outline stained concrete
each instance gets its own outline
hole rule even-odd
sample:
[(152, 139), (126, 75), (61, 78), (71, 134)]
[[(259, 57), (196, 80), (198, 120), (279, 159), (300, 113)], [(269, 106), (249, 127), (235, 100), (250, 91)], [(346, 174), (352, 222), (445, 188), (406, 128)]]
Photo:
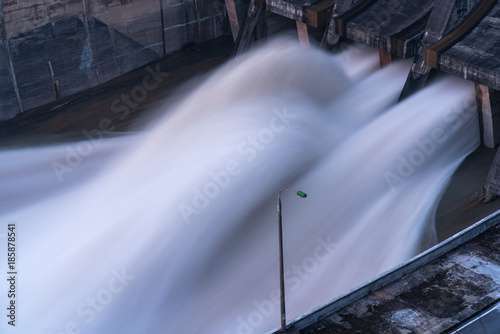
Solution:
[(335, 1), (336, 0), (266, 0), (266, 10), (280, 16), (300, 22), (302, 22), (312, 27), (318, 28), (322, 28), (328, 23)]
[(437, 69), (443, 71), (500, 91), (500, 62), (498, 55), (500, 48), (500, 3), (497, 2), (480, 22), (474, 26), (471, 31), (467, 31), (467, 35), (455, 43), (444, 49), (442, 53), (437, 55)]
[(54, 77), (58, 82), (63, 97), (85, 90), (103, 83), (159, 58), (158, 54), (116, 31), (112, 32), (109, 26), (94, 18), (88, 20), (87, 30), (84, 22), (79, 17), (72, 17), (47, 24), (19, 35), (12, 37), (9, 41), (13, 65), (15, 70), (20, 94), (25, 109), (29, 110), (56, 100), (56, 90), (48, 63), (52, 65)]
[[(191, 43), (201, 43), (230, 33), (222, 1), (164, 0), (64, 0), (14, 1), (0, 0), (0, 79), (0, 121), (7, 120), (22, 112), (36, 108), (66, 96), (89, 89), (179, 50)], [(242, 7), (246, 1), (241, 1)]]

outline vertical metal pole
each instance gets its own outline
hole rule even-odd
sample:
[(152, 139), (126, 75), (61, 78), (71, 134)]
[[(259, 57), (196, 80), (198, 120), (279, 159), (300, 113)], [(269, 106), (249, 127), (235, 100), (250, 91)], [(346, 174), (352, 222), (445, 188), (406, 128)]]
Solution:
[(279, 235), (279, 256), (280, 278), (280, 288), (281, 310), (281, 333), (286, 333), (286, 322), (285, 299), (285, 284), (284, 271), (283, 248), (282, 220), (282, 208), (280, 195), (283, 190), (289, 191), (303, 198), (307, 197), (307, 194), (302, 191), (294, 191), (289, 189), (283, 188), (278, 193), (277, 212), (278, 210)]
[(286, 322), (285, 299), (284, 276), (283, 246), (282, 229), (282, 221), (281, 202), (280, 198), (281, 190), (278, 195), (278, 210), (279, 232), (279, 256), (280, 278), (280, 289), (281, 311), (281, 333), (285, 333), (286, 327)]

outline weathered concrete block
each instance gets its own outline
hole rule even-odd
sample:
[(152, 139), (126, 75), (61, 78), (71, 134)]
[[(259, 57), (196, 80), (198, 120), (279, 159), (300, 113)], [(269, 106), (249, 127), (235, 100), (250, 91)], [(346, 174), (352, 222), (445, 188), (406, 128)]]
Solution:
[(168, 0), (168, 4), (169, 6), (173, 6), (177, 5), (181, 3), (187, 2), (189, 0)]
[[(51, 25), (46, 25), (35, 29), (28, 33), (24, 33), (14, 37), (9, 40), (12, 61), (17, 80), (19, 91), (25, 110), (27, 110), (49, 102), (55, 99), (55, 91), (53, 90), (52, 79), (48, 65), (49, 58), (47, 56), (52, 50), (46, 43), (47, 40), (52, 38)], [(57, 54), (61, 55), (64, 50), (60, 50)]]
[(5, 46), (1, 40), (0, 41), (0, 109), (0, 121), (6, 120), (12, 118), (21, 112), (17, 99), (14, 85), (7, 54)]
[(164, 46), (165, 50), (165, 54), (169, 54), (178, 50), (182, 48), (185, 44), (187, 40), (187, 25), (182, 25), (171, 28), (164, 30), (164, 36), (165, 44)]
[(86, 63), (92, 64), (92, 51), (85, 49), (87, 42), (85, 29), (80, 18), (75, 17), (67, 19), (60, 20), (52, 24), (48, 24), (17, 36), (11, 38), (10, 42), (14, 67), (23, 104), (26, 109), (31, 109), (52, 101), (56, 99), (55, 89), (48, 64), (49, 60), (52, 65), (55, 77), (60, 81), (60, 85), (63, 96), (89, 88), (97, 83), (89, 73), (92, 69), (91, 65), (86, 66)]
[(90, 17), (95, 18), (109, 26), (116, 31), (137, 42), (137, 43), (154, 51), (160, 55), (163, 53), (162, 42), (163, 42), (162, 31), (161, 10), (162, 6), (160, 0), (143, 0), (139, 1), (125, 0), (87, 0), (90, 4)]
[(463, 21), (470, 12), (479, 2), (479, 0), (457, 0), (453, 9), (450, 14), (450, 18), (447, 25), (445, 31), (444, 29), (444, 34), (448, 34)]
[[(56, 98), (53, 80), (57, 80), (63, 97), (88, 89), (148, 63), (158, 58), (158, 54), (125, 35), (115, 31), (110, 27), (96, 19), (89, 19), (87, 30), (82, 19), (77, 17), (60, 20), (52, 24), (48, 24), (10, 39), (13, 63), (23, 104), (26, 109), (34, 108), (52, 101)], [(48, 65), (49, 60), (52, 65), (55, 78), (52, 78)]]
[(19, 1), (2, 1), (2, 7), (6, 26), (7, 38), (19, 35), (45, 25), (50, 22), (54, 22), (69, 17), (81, 15), (83, 11), (82, 6), (82, 0), (23, 0)]
[[(0, 75), (3, 79), (0, 83), (0, 120), (10, 118), (22, 111), (16, 96), (17, 89), (24, 110), (32, 109), (53, 101), (58, 98), (56, 82), (60, 89), (60, 98), (91, 88), (144, 65), (166, 54), (179, 50), (188, 43), (201, 42), (230, 33), (223, 1), (193, 0), (33, 0), (9, 1), (3, 0), (0, 7), (4, 17), (4, 25), (0, 24), (6, 38), (6, 45), (0, 43)], [(10, 58), (14, 74), (10, 73)], [(49, 61), (53, 71), (49, 69)]]
[(198, 43), (203, 42), (216, 37), (215, 32), (215, 22), (214, 17), (210, 17), (212, 18), (208, 18), (188, 24), (188, 36), (189, 42), (193, 42)]
[[(169, 1), (167, 6), (162, 6), (163, 14), (163, 18), (165, 47), (165, 53), (168, 54), (178, 50), (187, 44), (203, 42), (209, 39), (222, 36), (230, 33), (227, 22), (225, 9), (223, 1)], [(238, 1), (238, 9), (244, 9), (244, 1)]]
[(186, 19), (188, 16), (188, 7), (187, 3), (179, 3), (179, 4), (167, 7), (163, 9), (164, 13), (163, 12), (164, 22), (164, 28), (166, 29), (183, 24), (186, 24)]
[(230, 23), (229, 25), (228, 17), (223, 14), (219, 14), (221, 15), (217, 15), (214, 17), (215, 25), (215, 33), (216, 37), (218, 37), (226, 35), (231, 34)]

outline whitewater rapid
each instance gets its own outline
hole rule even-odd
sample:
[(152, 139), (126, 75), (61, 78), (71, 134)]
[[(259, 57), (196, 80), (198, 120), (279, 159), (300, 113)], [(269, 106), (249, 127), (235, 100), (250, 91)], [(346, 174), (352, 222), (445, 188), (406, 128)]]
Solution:
[[(277, 40), (220, 68), (186, 98), (142, 132), (104, 140), (98, 136), (86, 142), (0, 151), (0, 247), (6, 248), (7, 224), (15, 223), (18, 234), (17, 327), (8, 326), (5, 315), (0, 327), (2, 333), (119, 333), (123, 334), (190, 333), (238, 334), (264, 333), (279, 326), (279, 292), (276, 197), (279, 188), (303, 189), (309, 195), (305, 200), (287, 192), (282, 195), (283, 208), (287, 313), (289, 321), (406, 260), (436, 242), (433, 221), (435, 208), (450, 178), (463, 159), (479, 145), (479, 130), (472, 83), (444, 77), (400, 104), (396, 103), (411, 64), (402, 61), (377, 71), (378, 57), (365, 48), (355, 46), (336, 56), (303, 47), (288, 40)], [(6, 279), (1, 282), (0, 305), (8, 305)], [(67, 153), (78, 152), (78, 147), (87, 149), (77, 164)], [(1, 251), (1, 267), (7, 263), (6, 253)], [(65, 173), (61, 166), (72, 169)]]

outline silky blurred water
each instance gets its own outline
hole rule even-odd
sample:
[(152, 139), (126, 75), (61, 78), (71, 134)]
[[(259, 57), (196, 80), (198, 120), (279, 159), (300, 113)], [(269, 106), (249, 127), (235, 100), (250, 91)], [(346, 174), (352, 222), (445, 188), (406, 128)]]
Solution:
[[(0, 236), (4, 249), (8, 222), (15, 222), (18, 233), (18, 288), (16, 328), (8, 325), (5, 317), (0, 326), (2, 333), (152, 333), (209, 333), (232, 334), (265, 333), (280, 325), (276, 197), (280, 188), (300, 189), (308, 194), (306, 200), (284, 191), (283, 196), (284, 246), (288, 320), (295, 318), (395, 266), (435, 243), (433, 215), (438, 201), (456, 167), (480, 143), (473, 85), (457, 79), (441, 78), (420, 93), (395, 105), (411, 64), (402, 61), (379, 71), (377, 53), (356, 45), (335, 56), (303, 48), (289, 40), (277, 40), (222, 67), (179, 104), (143, 132), (104, 140), (97, 135), (87, 142), (6, 151), (0, 152)], [(8, 305), (7, 295), (1, 292), (0, 303)], [(6, 281), (2, 279), (1, 291), (8, 291)]]

